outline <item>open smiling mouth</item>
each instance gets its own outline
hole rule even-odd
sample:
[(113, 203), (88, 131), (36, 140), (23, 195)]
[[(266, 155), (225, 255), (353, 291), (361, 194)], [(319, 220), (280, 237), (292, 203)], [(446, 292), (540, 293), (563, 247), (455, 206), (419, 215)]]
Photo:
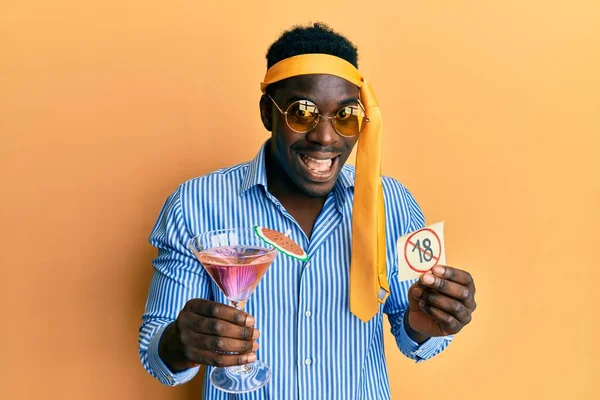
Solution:
[(333, 155), (315, 156), (311, 157), (307, 155), (299, 153), (299, 157), (301, 161), (300, 165), (303, 165), (311, 180), (323, 182), (329, 180), (333, 175), (336, 170), (337, 165), (339, 161), (339, 155)]

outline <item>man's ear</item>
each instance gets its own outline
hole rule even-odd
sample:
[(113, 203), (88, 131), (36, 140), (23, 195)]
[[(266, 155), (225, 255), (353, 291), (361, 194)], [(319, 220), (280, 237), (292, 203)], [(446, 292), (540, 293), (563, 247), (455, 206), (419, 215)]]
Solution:
[(268, 95), (263, 94), (260, 99), (259, 104), (260, 113), (262, 122), (267, 131), (272, 131), (272, 111), (273, 107), (271, 101), (267, 96)]

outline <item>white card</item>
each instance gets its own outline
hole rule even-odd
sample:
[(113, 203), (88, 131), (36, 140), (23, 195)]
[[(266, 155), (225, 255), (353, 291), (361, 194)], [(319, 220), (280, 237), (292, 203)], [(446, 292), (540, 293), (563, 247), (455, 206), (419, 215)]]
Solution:
[(423, 274), (429, 271), (437, 264), (446, 265), (443, 226), (445, 222), (442, 221), (403, 236), (398, 239), (397, 243), (398, 265), (398, 278), (402, 281), (413, 279), (417, 279)]

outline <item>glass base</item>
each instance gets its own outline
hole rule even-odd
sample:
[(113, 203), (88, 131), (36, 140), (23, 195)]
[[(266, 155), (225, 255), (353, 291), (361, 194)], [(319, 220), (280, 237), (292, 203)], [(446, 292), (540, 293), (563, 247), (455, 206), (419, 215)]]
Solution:
[(271, 380), (271, 369), (264, 363), (258, 360), (246, 365), (222, 368), (214, 368), (210, 375), (210, 380), (213, 385), (220, 390), (229, 393), (245, 393), (257, 390), (265, 386)]

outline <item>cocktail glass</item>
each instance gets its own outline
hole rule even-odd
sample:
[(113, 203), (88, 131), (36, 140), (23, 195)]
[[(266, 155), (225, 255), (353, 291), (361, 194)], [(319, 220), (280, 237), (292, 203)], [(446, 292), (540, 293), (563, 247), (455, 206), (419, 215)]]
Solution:
[[(263, 241), (252, 229), (236, 228), (211, 231), (196, 236), (188, 242), (188, 247), (194, 254), (216, 284), (227, 298), (230, 305), (239, 310), (243, 310), (246, 303), (261, 279), (277, 255), (279, 251)], [(218, 367), (213, 369), (210, 375), (210, 382), (220, 390), (230, 393), (244, 393), (253, 391), (261, 388), (269, 382), (271, 377), (271, 369), (264, 363), (257, 360), (246, 365), (230, 367)]]

